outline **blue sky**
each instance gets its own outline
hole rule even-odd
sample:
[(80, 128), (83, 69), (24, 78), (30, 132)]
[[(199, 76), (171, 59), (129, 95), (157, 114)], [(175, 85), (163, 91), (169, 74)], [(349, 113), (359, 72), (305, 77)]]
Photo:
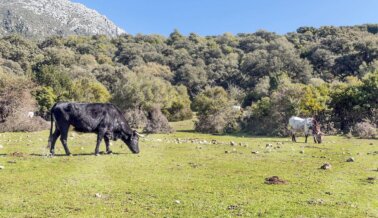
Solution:
[(144, 34), (155, 34), (168, 35), (175, 29), (186, 35), (192, 32), (202, 35), (218, 35), (226, 32), (237, 33), (248, 33), (263, 29), (281, 34), (294, 31), (301, 26), (312, 26), (317, 27), (327, 25), (350, 25), (370, 23), (378, 23), (378, 0), (184, 0), (71, 0), (74, 2), (78, 2), (98, 11), (106, 16), (127, 32), (131, 34), (143, 33)]

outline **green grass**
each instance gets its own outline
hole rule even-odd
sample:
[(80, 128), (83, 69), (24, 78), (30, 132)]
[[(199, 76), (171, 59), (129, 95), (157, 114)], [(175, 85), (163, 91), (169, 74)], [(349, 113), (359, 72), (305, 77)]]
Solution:
[[(0, 143), (4, 148), (0, 150), (0, 165), (6, 167), (0, 171), (0, 217), (191, 217), (258, 217), (378, 217), (378, 186), (376, 181), (368, 182), (367, 177), (377, 177), (378, 155), (368, 154), (377, 151), (378, 141), (371, 140), (349, 139), (333, 136), (325, 137), (325, 143), (320, 145), (299, 143), (291, 143), (288, 138), (278, 138), (219, 136), (189, 132), (191, 121), (172, 124), (180, 131), (167, 135), (150, 135), (140, 141), (141, 154), (134, 155), (119, 141), (113, 142), (112, 149), (115, 155), (92, 156), (95, 144), (95, 134), (77, 134), (68, 140), (71, 151), (75, 155), (71, 157), (59, 156), (52, 158), (45, 157), (48, 132), (26, 133), (10, 133), (0, 134)], [(275, 175), (286, 180), (286, 185), (264, 185), (264, 178)], [(325, 162), (332, 163), (332, 169), (327, 171), (318, 169)], [(55, 152), (59, 155), (64, 153), (59, 141)], [(216, 139), (218, 144), (200, 144), (205, 140), (209, 142)], [(349, 163), (344, 160), (351, 156), (355, 158), (355, 162)], [(267, 142), (278, 148), (265, 149)], [(230, 141), (243, 144), (232, 147)], [(105, 145), (101, 144), (101, 150), (105, 151)], [(20, 157), (11, 155), (16, 151)], [(177, 143), (177, 139), (188, 141)], [(253, 155), (251, 151), (260, 151)], [(95, 197), (98, 192), (102, 197)], [(300, 136), (299, 141), (305, 140)]]

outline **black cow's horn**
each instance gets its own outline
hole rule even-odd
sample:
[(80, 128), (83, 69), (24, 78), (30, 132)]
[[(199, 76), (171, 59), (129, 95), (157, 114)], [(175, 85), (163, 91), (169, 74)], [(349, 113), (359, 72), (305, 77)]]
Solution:
[(146, 137), (144, 135), (140, 134), (137, 132), (135, 132), (138, 137), (143, 137), (141, 138)]

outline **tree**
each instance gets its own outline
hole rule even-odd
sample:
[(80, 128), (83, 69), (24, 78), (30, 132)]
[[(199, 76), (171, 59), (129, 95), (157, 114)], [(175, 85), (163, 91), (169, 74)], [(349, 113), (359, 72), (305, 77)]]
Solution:
[(186, 87), (182, 85), (178, 85), (180, 86), (175, 86), (176, 92), (177, 90), (177, 94), (172, 101), (173, 101), (171, 107), (167, 108), (168, 109), (163, 110), (163, 112), (167, 117), (169, 121), (178, 121), (191, 119), (193, 117), (193, 113), (190, 107), (191, 103), (188, 93), (188, 91)]
[(212, 88), (207, 88), (202, 92), (195, 97), (193, 104), (193, 109), (197, 112), (198, 120), (195, 124), (195, 129), (200, 132), (215, 133), (222, 133), (231, 131), (238, 130), (239, 127), (238, 122), (238, 118), (241, 116), (240, 111), (236, 111), (231, 107), (234, 105), (234, 101), (230, 98), (227, 92), (221, 87), (214, 87)]
[(35, 82), (42, 86), (50, 87), (53, 89), (54, 93), (57, 97), (57, 100), (63, 100), (70, 99), (70, 95), (72, 92), (72, 82), (66, 72), (61, 68), (51, 65), (43, 65), (35, 72), (34, 79)]
[(207, 83), (207, 78), (206, 71), (202, 68), (198, 66), (193, 66), (189, 64), (184, 64), (186, 65), (181, 66), (177, 71), (174, 79), (176, 84), (181, 84), (187, 86), (189, 90), (191, 97), (195, 96), (195, 95), (203, 89)]
[(138, 66), (133, 68), (133, 71), (137, 73), (142, 74), (142, 73), (147, 75), (150, 76), (160, 77), (168, 81), (172, 81), (174, 75), (171, 71), (169, 67), (161, 65), (156, 63), (151, 62), (144, 65)]
[(73, 90), (72, 96), (76, 101), (83, 102), (95, 103), (98, 102), (108, 102), (111, 98), (111, 96), (106, 87), (97, 81), (91, 80), (85, 79), (87, 78), (83, 78), (75, 81), (74, 80), (73, 87), (74, 92)]
[(353, 125), (358, 122), (361, 122), (365, 119), (371, 120), (377, 122), (375, 111), (377, 110), (378, 106), (378, 71), (368, 74), (363, 78), (362, 82), (358, 81), (349, 83), (342, 83), (334, 86), (330, 94), (331, 98), (330, 106), (333, 111), (333, 116), (336, 122), (339, 123), (339, 127), (343, 132), (348, 132)]
[(181, 86), (176, 87), (171, 85), (168, 81), (158, 77), (131, 72), (118, 82), (117, 83), (115, 91), (113, 95), (112, 101), (121, 108), (121, 110), (125, 111), (129, 109), (141, 109), (148, 112), (156, 108), (162, 109), (160, 110), (167, 115), (167, 117), (175, 121), (191, 118), (190, 104), (190, 100), (185, 87)]
[(33, 94), (38, 104), (38, 110), (40, 114), (44, 117), (49, 111), (52, 107), (57, 101), (57, 97), (54, 92), (52, 88), (49, 86), (45, 87), (39, 87)]
[[(289, 83), (285, 81), (278, 85), (278, 89), (272, 92), (269, 97), (263, 97), (248, 108), (244, 120), (243, 130), (258, 135), (287, 135), (286, 128), (288, 120), (291, 116), (296, 116), (303, 115), (306, 111), (301, 107), (303, 103), (306, 87), (306, 85)], [(317, 102), (316, 98), (315, 100), (310, 102)]]
[(174, 45), (175, 43), (179, 43), (183, 41), (184, 39), (185, 41), (185, 37), (177, 30), (179, 29), (175, 29), (170, 35), (167, 41), (168, 44), (170, 45)]
[(44, 64), (55, 65), (62, 65), (67, 67), (73, 64), (75, 60), (75, 55), (73, 51), (71, 49), (65, 48), (50, 47), (45, 49), (46, 53), (45, 57), (47, 57), (47, 58), (44, 63)]
[(301, 112), (299, 113), (304, 116), (311, 117), (315, 115), (318, 115), (324, 112), (328, 109), (329, 97), (329, 91), (327, 86), (323, 85), (316, 87), (312, 85), (307, 85), (309, 86), (304, 87), (304, 94), (301, 98), (300, 107)]

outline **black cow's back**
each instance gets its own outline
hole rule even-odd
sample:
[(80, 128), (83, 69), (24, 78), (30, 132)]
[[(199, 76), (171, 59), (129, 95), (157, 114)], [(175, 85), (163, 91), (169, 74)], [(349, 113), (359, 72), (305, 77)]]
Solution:
[(58, 125), (62, 123), (66, 123), (73, 126), (76, 131), (83, 132), (96, 132), (100, 128), (112, 129), (112, 131), (116, 130), (120, 130), (126, 121), (120, 112), (113, 104), (97, 103), (73, 103), (63, 102), (57, 104), (52, 110), (52, 114)]

